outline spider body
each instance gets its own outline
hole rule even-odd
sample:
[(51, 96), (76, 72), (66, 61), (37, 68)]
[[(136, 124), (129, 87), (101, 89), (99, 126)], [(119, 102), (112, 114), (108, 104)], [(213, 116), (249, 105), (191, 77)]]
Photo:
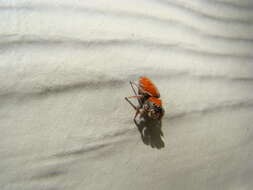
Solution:
[[(151, 80), (147, 77), (141, 77), (139, 78), (139, 82), (140, 83), (136, 84), (135, 83), (130, 81), (130, 84), (135, 94), (135, 96), (125, 97), (125, 98), (136, 111), (136, 112), (134, 119), (135, 120), (138, 114), (142, 115), (145, 114), (152, 119), (161, 120), (164, 114), (164, 110), (162, 106), (162, 102), (160, 98), (160, 94), (157, 88)], [(138, 102), (139, 102), (139, 106), (135, 106), (129, 99), (130, 98), (137, 98)], [(135, 90), (134, 85), (138, 90), (138, 91)]]

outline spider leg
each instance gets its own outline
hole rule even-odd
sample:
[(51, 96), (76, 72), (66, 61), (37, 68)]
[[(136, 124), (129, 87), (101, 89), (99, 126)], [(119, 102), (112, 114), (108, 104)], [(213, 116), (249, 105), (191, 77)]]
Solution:
[(140, 111), (141, 110), (137, 109), (134, 117), (134, 121), (135, 121), (137, 116), (140, 112)]
[(136, 95), (138, 96), (130, 96), (126, 98), (142, 98), (142, 96), (140, 95)]
[(125, 99), (136, 111), (137, 109), (137, 107), (127, 98), (129, 97), (125, 97)]
[(137, 109), (133, 120), (134, 120), (135, 123), (138, 127), (138, 124), (136, 120), (136, 118), (139, 113), (139, 109)]
[(133, 90), (135, 95), (137, 96), (137, 92), (135, 90), (133, 86), (134, 85), (138, 88), (139, 88), (137, 84), (131, 81), (129, 82), (132, 88), (132, 90)]
[(131, 81), (130, 80), (130, 84), (133, 91), (136, 97), (137, 95), (138, 97), (138, 99), (137, 97), (140, 107), (142, 104), (140, 100), (140, 98), (143, 96), (138, 95), (140, 96), (138, 96), (137, 92), (136, 92), (134, 87), (132, 86), (134, 85), (139, 89), (138, 85), (135, 83)]

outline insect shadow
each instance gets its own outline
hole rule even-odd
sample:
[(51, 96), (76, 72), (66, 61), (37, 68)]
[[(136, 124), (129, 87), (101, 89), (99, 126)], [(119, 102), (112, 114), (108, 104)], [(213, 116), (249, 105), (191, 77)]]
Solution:
[(155, 148), (160, 149), (165, 147), (165, 144), (162, 138), (164, 135), (162, 131), (162, 124), (161, 120), (155, 120), (151, 118), (146, 115), (142, 115), (144, 116), (140, 116), (140, 118), (138, 121), (134, 120), (135, 124), (137, 127), (141, 135), (142, 140), (144, 144), (149, 145), (153, 148)]

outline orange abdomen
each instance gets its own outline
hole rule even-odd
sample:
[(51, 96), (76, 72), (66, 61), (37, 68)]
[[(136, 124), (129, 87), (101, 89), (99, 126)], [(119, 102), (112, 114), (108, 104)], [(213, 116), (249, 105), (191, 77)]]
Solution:
[(141, 88), (144, 93), (147, 93), (154, 97), (159, 98), (160, 96), (160, 94), (158, 90), (151, 80), (149, 78), (145, 77), (140, 77), (139, 82), (139, 84)]

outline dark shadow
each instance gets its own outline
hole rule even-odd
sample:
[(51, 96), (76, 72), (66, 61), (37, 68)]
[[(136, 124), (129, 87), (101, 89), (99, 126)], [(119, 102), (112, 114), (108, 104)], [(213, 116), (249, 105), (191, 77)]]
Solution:
[(162, 137), (164, 137), (162, 130), (162, 125), (161, 121), (155, 120), (152, 119), (145, 115), (143, 117), (142, 115), (138, 121), (134, 120), (135, 123), (141, 135), (142, 140), (144, 144), (149, 145), (153, 148), (161, 149), (161, 148), (165, 147), (164, 141), (163, 141)]

